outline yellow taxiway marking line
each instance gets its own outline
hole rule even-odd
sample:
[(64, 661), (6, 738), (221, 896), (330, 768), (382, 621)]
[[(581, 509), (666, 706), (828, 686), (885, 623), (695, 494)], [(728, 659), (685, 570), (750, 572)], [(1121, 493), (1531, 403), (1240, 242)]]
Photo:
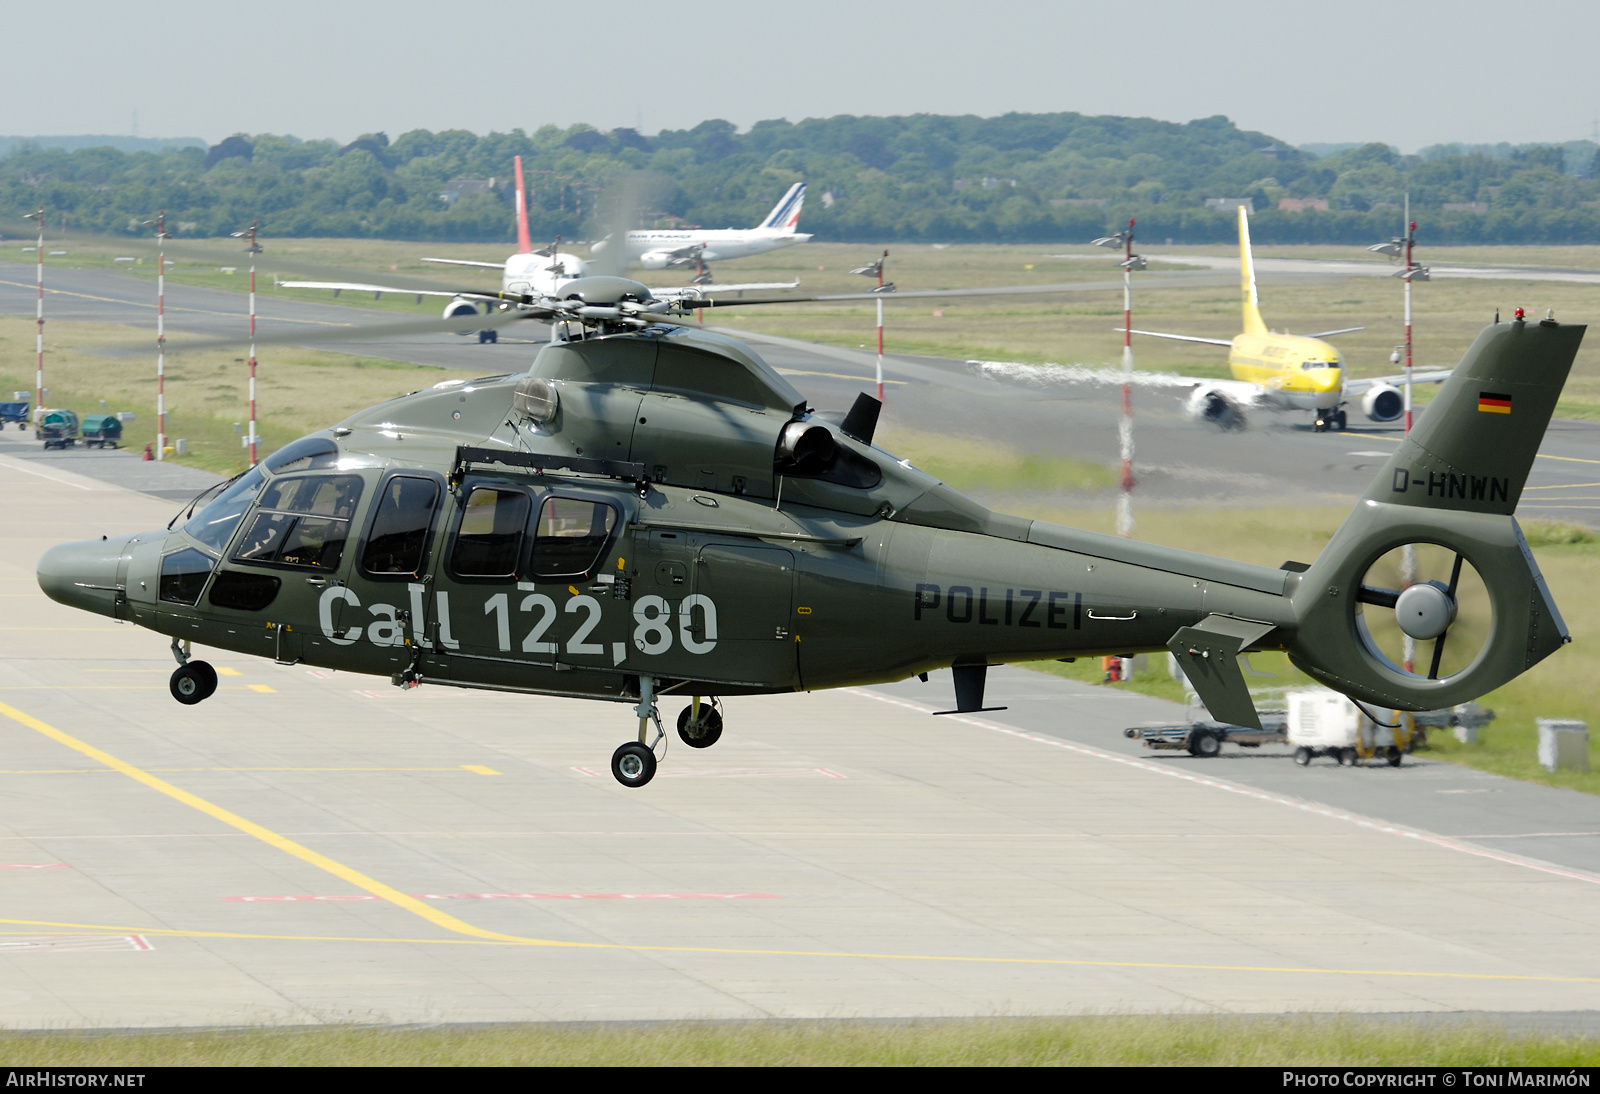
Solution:
[(1600, 977), (1571, 977), (1540, 975), (1316, 967), (1236, 965), (1014, 957), (892, 953), (839, 950), (806, 950), (621, 944), (525, 939), (507, 935), (478, 938), (424, 938), (304, 935), (134, 927), (6, 918), (0, 918), (0, 923), (58, 929), (54, 930), (0, 931), (0, 936), (102, 932), (116, 935), (137, 934), (156, 937), (429, 945), (503, 945), (659, 953), (696, 953), (717, 955), (834, 958), (949, 963), (1213, 971), (1466, 980), (1589, 984), (1600, 983)]
[(260, 693), (269, 694), (275, 693), (275, 689), (268, 685), (262, 684), (250, 684), (244, 686), (249, 690)]
[(469, 771), (477, 774), (489, 776), (496, 776), (504, 773), (482, 765), (460, 765), (461, 769)]
[(451, 932), (487, 939), (536, 945), (551, 944), (485, 930), (465, 922), (341, 863), (176, 786), (4, 703), (0, 703), (1, 714), (107, 767), (114, 769), (154, 790), (282, 851)]
[(1553, 485), (1533, 486), (1524, 487), (1525, 491), (1538, 490), (1548, 490), (1569, 489), (1592, 488), (1600, 487), (1600, 482), (1592, 483), (1562, 484)]
[[(775, 370), (781, 374), (835, 378), (868, 383), (876, 383), (874, 377), (866, 377), (847, 374), (779, 368)], [(887, 385), (907, 385), (909, 381), (894, 380), (885, 378), (882, 382)]]

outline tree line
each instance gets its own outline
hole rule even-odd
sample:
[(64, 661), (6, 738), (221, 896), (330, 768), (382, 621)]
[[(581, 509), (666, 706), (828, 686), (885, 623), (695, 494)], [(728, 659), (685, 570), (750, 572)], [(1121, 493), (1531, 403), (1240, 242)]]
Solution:
[(1264, 243), (1367, 243), (1398, 233), (1406, 192), (1428, 243), (1600, 243), (1600, 153), (1587, 143), (1481, 149), (1440, 146), (1407, 157), (1378, 142), (1319, 157), (1217, 116), (1184, 123), (1062, 113), (992, 117), (923, 115), (763, 121), (743, 132), (721, 119), (647, 136), (625, 127), (605, 132), (583, 125), (480, 135), (462, 130), (365, 135), (349, 143), (241, 133), (208, 148), (184, 147), (130, 152), (108, 147), (67, 150), (18, 141), (0, 161), (0, 208), (20, 211), (43, 205), (73, 228), (117, 234), (147, 233), (142, 223), (163, 208), (176, 235), (216, 237), (259, 218), (267, 235), (507, 242), (514, 238), (510, 190), (513, 156), (524, 159), (530, 195), (530, 224), (536, 238), (596, 238), (619, 221), (610, 203), (629, 194), (629, 226), (754, 226), (793, 181), (809, 183), (801, 227), (823, 241), (1078, 242), (1108, 233), (1136, 218), (1141, 239), (1182, 243), (1224, 242), (1233, 238), (1233, 213), (1206, 200), (1247, 198), (1254, 204), (1253, 235)]

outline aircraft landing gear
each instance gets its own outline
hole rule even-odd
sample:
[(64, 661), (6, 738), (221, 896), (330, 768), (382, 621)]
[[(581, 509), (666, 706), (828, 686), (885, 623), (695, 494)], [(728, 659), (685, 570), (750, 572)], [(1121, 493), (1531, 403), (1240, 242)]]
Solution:
[(1341, 409), (1334, 414), (1333, 425), (1341, 432), (1347, 431), (1347, 413)]
[(708, 704), (703, 704), (697, 695), (691, 705), (683, 709), (677, 720), (677, 728), (680, 739), (691, 748), (706, 748), (716, 743), (722, 733), (723, 721), (717, 700), (713, 697)]
[[(654, 678), (647, 676), (640, 676), (640, 703), (635, 707), (639, 720), (638, 740), (620, 745), (613, 754), (611, 762), (612, 775), (625, 787), (636, 788), (646, 785), (655, 775), (658, 763), (654, 750), (655, 745), (666, 740), (655, 701)], [(647, 740), (652, 722), (655, 729), (654, 740)]]
[(494, 329), (487, 329), (478, 331), (478, 341), (480, 344), (489, 343), (498, 343), (498, 330)]
[(208, 662), (190, 660), (192, 645), (186, 641), (181, 643), (177, 638), (172, 638), (171, 651), (179, 666), (170, 677), (169, 690), (176, 700), (185, 705), (194, 705), (208, 698), (215, 693), (218, 685), (218, 673)]

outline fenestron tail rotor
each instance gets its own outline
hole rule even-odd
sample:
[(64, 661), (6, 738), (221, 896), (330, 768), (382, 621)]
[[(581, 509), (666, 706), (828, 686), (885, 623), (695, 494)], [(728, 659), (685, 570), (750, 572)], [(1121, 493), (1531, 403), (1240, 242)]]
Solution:
[(1369, 565), (1356, 596), (1358, 625), (1371, 652), (1408, 677), (1433, 680), (1451, 677), (1470, 666), (1490, 640), (1494, 621), (1487, 588), (1481, 576), (1463, 554), (1438, 544), (1417, 542), (1392, 549)]

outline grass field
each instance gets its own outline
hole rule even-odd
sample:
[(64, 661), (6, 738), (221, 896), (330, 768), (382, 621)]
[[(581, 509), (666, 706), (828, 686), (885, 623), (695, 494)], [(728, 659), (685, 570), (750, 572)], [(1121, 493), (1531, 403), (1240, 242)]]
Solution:
[(1464, 1066), (1583, 1067), (1600, 1063), (1600, 1041), (1591, 1037), (1512, 1033), (1491, 1025), (1371, 1021), (1356, 1017), (1118, 1016), (1065, 1018), (929, 1020), (904, 1023), (765, 1022), (704, 1022), (606, 1026), (503, 1026), (491, 1028), (260, 1030), (119, 1034), (0, 1034), (0, 1067), (293, 1066), (1230, 1066)]

